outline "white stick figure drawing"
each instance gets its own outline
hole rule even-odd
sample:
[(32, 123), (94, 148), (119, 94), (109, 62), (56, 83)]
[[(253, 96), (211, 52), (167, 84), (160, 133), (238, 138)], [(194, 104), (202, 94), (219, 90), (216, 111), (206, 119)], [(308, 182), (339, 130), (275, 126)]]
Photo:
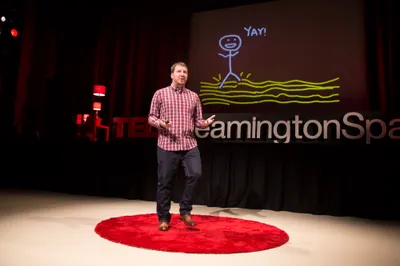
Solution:
[(228, 54), (223, 54), (219, 53), (218, 55), (219, 55), (225, 58), (228, 58), (229, 66), (229, 71), (221, 83), (219, 87), (219, 88), (223, 88), (222, 87), (227, 80), (230, 75), (234, 76), (239, 82), (241, 80), (239, 76), (232, 72), (232, 57), (236, 56), (239, 52), (238, 50), (241, 48), (242, 44), (242, 40), (240, 36), (236, 35), (226, 35), (222, 37), (221, 37), (219, 41), (219, 45), (223, 50), (228, 52)]

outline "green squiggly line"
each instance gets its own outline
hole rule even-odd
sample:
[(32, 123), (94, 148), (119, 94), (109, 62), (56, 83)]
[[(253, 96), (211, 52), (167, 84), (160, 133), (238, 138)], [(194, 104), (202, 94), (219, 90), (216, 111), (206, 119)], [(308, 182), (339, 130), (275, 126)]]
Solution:
[(327, 99), (327, 98), (331, 98), (337, 96), (339, 96), (339, 94), (333, 94), (325, 96), (319, 94), (305, 95), (292, 95), (285, 93), (281, 93), (277, 95), (272, 94), (252, 95), (223, 95), (215, 93), (203, 93), (198, 96), (217, 96), (231, 98), (252, 98), (269, 97), (280, 98), (278, 97), (283, 96), (295, 98), (308, 98), (317, 97)]
[(263, 103), (268, 102), (272, 102), (280, 104), (286, 104), (295, 103), (304, 104), (323, 103), (335, 103), (340, 101), (338, 100), (331, 100), (323, 101), (319, 100), (305, 101), (292, 100), (288, 101), (270, 100), (272, 99), (266, 100), (255, 101), (249, 102), (241, 102), (228, 100), (224, 99), (216, 98), (208, 98), (201, 100), (204, 102), (211, 101), (226, 102), (224, 103), (236, 104), (247, 105)]
[(260, 85), (268, 83), (283, 84), (285, 84), (297, 82), (310, 85), (321, 85), (334, 82), (338, 80), (339, 80), (339, 78), (336, 78), (322, 82), (311, 82), (297, 79), (281, 82), (277, 81), (273, 81), (269, 80), (260, 82), (254, 82), (247, 79), (242, 79), (242, 81), (248, 82), (248, 83), (256, 85)]
[(237, 93), (250, 94), (263, 94), (270, 91), (275, 90), (287, 91), (291, 92), (298, 91), (309, 91), (328, 90), (332, 90), (336, 88), (336, 86), (332, 86), (328, 87), (313, 88), (293, 89), (288, 89), (277, 87), (270, 88), (262, 91), (256, 91), (236, 90), (227, 91), (211, 90), (200, 90), (201, 93), (207, 92), (225, 94)]
[[(247, 79), (242, 79), (242, 81), (252, 84), (257, 86), (262, 85), (269, 83), (272, 83), (276, 85), (278, 84), (281, 85), (285, 84), (298, 82), (299, 83), (311, 85), (320, 85), (334, 82), (335, 81), (339, 80), (339, 78), (336, 78), (322, 82), (311, 82), (298, 79), (295, 79), (281, 82), (279, 81), (275, 81), (269, 80), (258, 82), (254, 82)], [(204, 82), (200, 82), (200, 84), (209, 85), (219, 86), (220, 84), (220, 82), (216, 83)]]
[[(233, 85), (229, 85), (223, 84), (225, 85), (221, 88), (236, 88), (241, 85), (253, 88), (261, 89), (269, 87), (277, 86), (278, 87), (303, 87), (306, 85), (302, 84), (295, 84), (291, 85), (281, 84), (269, 84), (260, 86), (256, 85), (249, 84), (241, 82), (240, 82)], [(330, 87), (334, 87), (339, 88), (339, 86), (322, 86), (309, 84), (306, 86), (310, 87), (319, 88)], [(204, 85), (200, 87), (203, 88), (217, 89), (217, 86), (212, 85)]]
[(218, 105), (230, 105), (230, 103), (220, 102), (214, 101), (216, 102), (207, 102), (202, 105), (212, 105), (212, 104), (216, 105), (220, 104)]
[[(215, 88), (218, 88), (218, 84), (220, 84), (220, 82), (216, 83), (206, 82), (200, 82), (201, 84), (208, 85)], [(227, 81), (223, 84), (235, 84), (236, 87), (238, 82), (236, 81)], [(213, 79), (217, 80), (217, 78), (213, 77)]]

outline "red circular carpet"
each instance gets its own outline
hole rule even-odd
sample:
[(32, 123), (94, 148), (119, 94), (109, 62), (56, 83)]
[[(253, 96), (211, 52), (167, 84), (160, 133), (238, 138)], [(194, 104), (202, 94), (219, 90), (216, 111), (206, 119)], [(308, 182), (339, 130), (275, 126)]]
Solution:
[(198, 225), (194, 227), (189, 227), (185, 225), (179, 219), (178, 214), (173, 214), (169, 230), (164, 232), (158, 230), (158, 223), (156, 214), (144, 214), (142, 215), (125, 216), (112, 218), (102, 221), (96, 226), (95, 231), (98, 235), (108, 240), (130, 246), (135, 247), (161, 251), (190, 253), (217, 254), (228, 254), (260, 251), (278, 247), (286, 243), (289, 239), (288, 234), (282, 230), (274, 226), (254, 221), (225, 217), (202, 215), (191, 215)]

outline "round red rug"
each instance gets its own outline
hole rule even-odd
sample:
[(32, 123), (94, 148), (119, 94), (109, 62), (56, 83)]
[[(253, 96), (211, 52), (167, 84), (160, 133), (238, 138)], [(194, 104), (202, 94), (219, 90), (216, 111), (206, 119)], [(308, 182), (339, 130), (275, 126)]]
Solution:
[(173, 214), (170, 224), (170, 230), (163, 232), (158, 230), (158, 223), (156, 214), (143, 214), (140, 215), (116, 217), (105, 220), (96, 225), (95, 232), (100, 236), (110, 241), (134, 247), (143, 248), (161, 251), (191, 253), (216, 254), (228, 254), (260, 251), (278, 247), (286, 243), (289, 239), (288, 234), (282, 230), (274, 226), (254, 221), (234, 218), (204, 215), (191, 215), (198, 225), (194, 227), (185, 226), (177, 214)]

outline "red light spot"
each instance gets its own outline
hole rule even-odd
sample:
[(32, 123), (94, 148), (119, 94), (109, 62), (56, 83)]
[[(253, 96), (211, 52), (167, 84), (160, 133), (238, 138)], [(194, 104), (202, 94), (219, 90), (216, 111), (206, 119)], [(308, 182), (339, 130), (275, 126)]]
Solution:
[(12, 29), (11, 31), (11, 35), (14, 37), (17, 37), (18, 35), (18, 31), (16, 29)]

